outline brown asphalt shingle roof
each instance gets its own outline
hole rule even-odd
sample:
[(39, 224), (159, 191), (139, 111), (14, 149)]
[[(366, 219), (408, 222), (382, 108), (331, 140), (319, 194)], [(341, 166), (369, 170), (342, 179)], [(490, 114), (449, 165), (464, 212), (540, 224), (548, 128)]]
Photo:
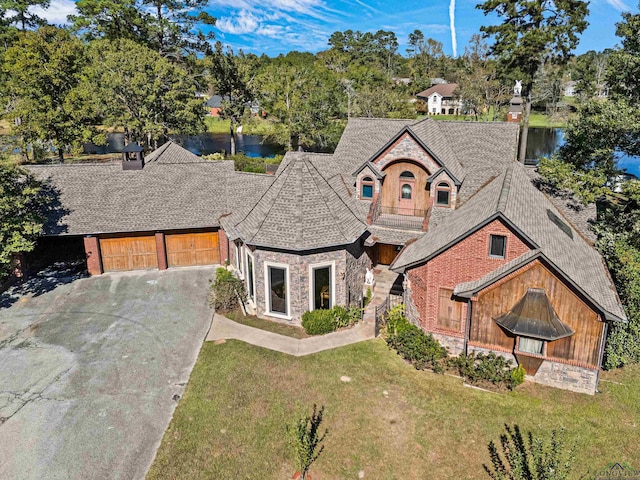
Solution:
[(400, 271), (422, 263), (445, 250), (491, 219), (501, 216), (511, 223), (525, 235), (541, 253), (605, 312), (620, 319), (626, 318), (601, 256), (576, 230), (563, 220), (563, 216), (546, 197), (543, 193), (535, 188), (522, 165), (514, 162), (503, 174), (493, 180), (472, 197), (467, 203), (452, 213), (444, 222), (429, 230), (425, 236), (407, 247), (395, 261), (393, 269)]
[(42, 165), (27, 167), (37, 178), (46, 181), (58, 192), (59, 200), (66, 211), (65, 216), (46, 226), (45, 234), (53, 235), (75, 235), (214, 227), (219, 225), (219, 217), (232, 211), (239, 200), (239, 194), (244, 198), (254, 198), (265, 189), (274, 177), (263, 175), (243, 175), (236, 172), (232, 161), (207, 161), (170, 142), (146, 157), (144, 170), (124, 171), (120, 163), (110, 164)]
[(452, 97), (454, 92), (458, 87), (458, 83), (446, 83), (442, 84), (438, 84), (434, 85), (427, 89), (415, 95), (419, 98), (427, 98), (435, 93), (439, 94), (443, 97)]
[(353, 243), (366, 232), (366, 226), (353, 211), (349, 201), (338, 194), (335, 190), (319, 172), (311, 159), (314, 155), (303, 153), (288, 153), (286, 166), (277, 174), (275, 179), (259, 200), (246, 213), (234, 214), (222, 220), (223, 226), (232, 238), (240, 237), (246, 244), (297, 251), (310, 250)]

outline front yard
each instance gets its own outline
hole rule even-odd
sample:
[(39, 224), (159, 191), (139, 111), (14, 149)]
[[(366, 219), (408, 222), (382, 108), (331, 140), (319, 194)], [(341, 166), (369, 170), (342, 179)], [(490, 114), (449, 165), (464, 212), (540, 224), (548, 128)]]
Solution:
[[(377, 339), (305, 357), (296, 358), (235, 341), (218, 344), (205, 342), (184, 395), (175, 413), (147, 478), (196, 479), (287, 479), (294, 473), (292, 456), (285, 439), (285, 425), (290, 424), (302, 413), (309, 414), (313, 402), (326, 407), (324, 424), (329, 430), (324, 451), (312, 470), (314, 480), (354, 478), (363, 470), (366, 479), (488, 479), (481, 466), (488, 461), (487, 444), (491, 439), (497, 441), (506, 422), (548, 438), (551, 428), (567, 428), (567, 443), (577, 442), (574, 478), (579, 478), (618, 460), (640, 469), (640, 450), (637, 445), (640, 416), (640, 370), (639, 366), (603, 374), (602, 393), (592, 397), (527, 383), (506, 396), (464, 387), (458, 378), (417, 371), (403, 361), (381, 341)], [(340, 376), (350, 376), (351, 382), (342, 382)]]

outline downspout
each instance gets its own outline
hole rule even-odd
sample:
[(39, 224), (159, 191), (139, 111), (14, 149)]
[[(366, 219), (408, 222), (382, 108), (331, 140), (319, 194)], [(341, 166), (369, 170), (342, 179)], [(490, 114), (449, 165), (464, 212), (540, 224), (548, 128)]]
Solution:
[(607, 338), (609, 324), (605, 321), (603, 324), (603, 328), (602, 341), (600, 347), (596, 380), (596, 392), (598, 392), (598, 388), (601, 369), (602, 369), (602, 365), (604, 354), (606, 340)]
[(472, 305), (472, 301), (470, 297), (467, 302), (467, 315), (465, 328), (464, 345), (464, 351), (465, 357), (468, 353), (468, 346), (470, 326), (471, 315)]

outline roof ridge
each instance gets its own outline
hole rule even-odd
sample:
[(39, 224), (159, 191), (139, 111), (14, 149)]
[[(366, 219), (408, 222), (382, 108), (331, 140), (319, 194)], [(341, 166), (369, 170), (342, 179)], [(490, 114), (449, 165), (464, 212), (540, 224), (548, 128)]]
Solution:
[[(328, 181), (316, 167), (311, 161), (310, 164), (331, 190), (348, 210), (357, 220), (364, 225), (364, 223), (360, 220), (358, 216), (343, 198), (331, 185)], [(342, 174), (338, 174), (331, 177), (332, 178), (339, 175), (344, 183), (344, 178)]]
[(299, 207), (294, 209), (294, 218), (296, 233), (295, 243), (298, 247), (302, 245), (304, 240), (302, 221), (302, 208), (304, 192), (303, 180), (305, 163), (304, 157), (301, 156), (302, 161), (294, 161), (293, 168), (296, 168), (297, 179), (296, 184), (296, 200), (299, 200)]
[[(274, 186), (278, 180), (290, 166), (291, 162), (289, 162), (282, 171), (274, 176), (274, 180), (262, 194), (253, 204), (246, 212), (243, 217), (233, 224), (234, 228), (246, 220), (260, 202)], [(252, 238), (256, 235), (261, 226), (264, 222), (274, 204), (272, 203), (262, 222), (261, 222)], [(277, 192), (276, 199), (280, 192), (280, 191)], [(281, 185), (280, 189), (281, 191), (282, 187)]]
[(513, 178), (514, 165), (511, 163), (505, 171), (502, 185), (498, 199), (496, 207), (497, 212), (505, 213), (509, 197), (511, 186), (512, 176)]

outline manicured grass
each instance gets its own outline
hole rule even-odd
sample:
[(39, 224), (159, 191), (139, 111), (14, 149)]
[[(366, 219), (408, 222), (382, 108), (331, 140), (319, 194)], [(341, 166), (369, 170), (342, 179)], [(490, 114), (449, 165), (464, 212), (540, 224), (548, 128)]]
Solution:
[(236, 322), (256, 328), (287, 336), (298, 339), (307, 338), (309, 337), (301, 326), (287, 325), (279, 322), (262, 319), (254, 315), (248, 315), (244, 316), (240, 311), (235, 311), (224, 314), (226, 317)]
[(537, 127), (560, 128), (565, 128), (567, 123), (565, 119), (556, 119), (552, 120), (549, 116), (542, 113), (535, 112), (531, 112), (529, 120), (529, 127)]
[(230, 129), (230, 120), (207, 116), (205, 119), (205, 124), (207, 128), (207, 132), (214, 133), (229, 133)]
[[(314, 403), (326, 406), (324, 424), (329, 430), (324, 451), (312, 469), (314, 480), (358, 478), (358, 471), (365, 471), (365, 479), (488, 479), (482, 468), (489, 460), (487, 445), (490, 440), (498, 441), (504, 423), (517, 424), (524, 430), (548, 438), (551, 430), (563, 426), (567, 429), (567, 443), (576, 442), (575, 465), (572, 478), (578, 478), (615, 461), (624, 461), (640, 469), (640, 450), (637, 446), (640, 412), (640, 368), (634, 367), (603, 375), (602, 393), (592, 397), (527, 383), (505, 396), (464, 387), (460, 379), (414, 370), (378, 339), (304, 357), (297, 358), (234, 341), (218, 345), (206, 342), (148, 475), (149, 479), (289, 479), (295, 470), (291, 451), (286, 442), (285, 425), (290, 424), (302, 413), (308, 414)], [(340, 381), (342, 374), (351, 377), (350, 383)]]

